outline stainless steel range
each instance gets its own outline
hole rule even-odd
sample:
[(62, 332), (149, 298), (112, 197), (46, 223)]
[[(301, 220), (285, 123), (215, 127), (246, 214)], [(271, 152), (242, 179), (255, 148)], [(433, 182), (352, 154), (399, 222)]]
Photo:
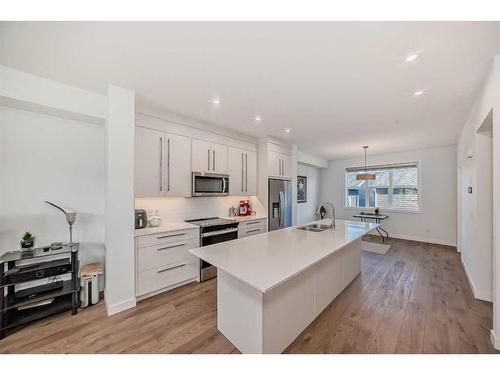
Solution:
[[(234, 220), (215, 217), (207, 218), (192, 220), (186, 220), (186, 222), (196, 225), (200, 227), (200, 246), (206, 246), (222, 242), (233, 240), (238, 238), (238, 228), (239, 222)], [(202, 282), (217, 276), (217, 271), (216, 267), (200, 259), (200, 280)]]

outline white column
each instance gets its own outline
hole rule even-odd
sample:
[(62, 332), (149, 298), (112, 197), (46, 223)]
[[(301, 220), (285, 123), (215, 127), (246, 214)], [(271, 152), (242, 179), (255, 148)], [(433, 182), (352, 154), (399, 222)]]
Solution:
[(108, 89), (108, 109), (106, 127), (106, 198), (105, 231), (106, 263), (105, 276), (105, 299), (108, 316), (135, 306), (134, 249), (134, 133), (135, 111), (135, 92), (118, 87), (109, 84)]
[(500, 55), (495, 57), (494, 68), (494, 76), (495, 96), (493, 108), (493, 211), (494, 215), (493, 220), (493, 312), (493, 328), (491, 332), (491, 336), (492, 342), (496, 349), (500, 351)]

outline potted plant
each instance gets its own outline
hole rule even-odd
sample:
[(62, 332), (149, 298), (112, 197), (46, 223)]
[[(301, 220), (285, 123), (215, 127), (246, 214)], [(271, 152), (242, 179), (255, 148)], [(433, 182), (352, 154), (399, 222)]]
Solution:
[(21, 240), (21, 248), (24, 249), (30, 249), (34, 247), (35, 237), (29, 232), (25, 232)]

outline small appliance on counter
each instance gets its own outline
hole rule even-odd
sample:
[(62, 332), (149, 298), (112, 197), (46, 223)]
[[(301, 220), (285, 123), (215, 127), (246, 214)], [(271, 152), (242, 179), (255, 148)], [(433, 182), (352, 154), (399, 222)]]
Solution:
[[(200, 246), (206, 246), (226, 241), (229, 241), (238, 238), (238, 228), (239, 222), (235, 220), (216, 217), (208, 218), (192, 220), (186, 220), (186, 222), (196, 225), (200, 227)], [(200, 281), (202, 282), (217, 276), (217, 270), (215, 266), (205, 261), (200, 259)]]
[(252, 212), (249, 200), (242, 200), (240, 201), (239, 210), (239, 216), (247, 216), (251, 215)]
[(135, 212), (135, 229), (141, 229), (146, 227), (148, 222), (147, 218), (147, 214), (146, 210), (142, 209), (136, 209)]

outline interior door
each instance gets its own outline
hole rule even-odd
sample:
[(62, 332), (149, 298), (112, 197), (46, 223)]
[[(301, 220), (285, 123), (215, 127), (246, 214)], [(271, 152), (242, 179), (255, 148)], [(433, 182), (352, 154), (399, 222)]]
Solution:
[(253, 196), (257, 195), (257, 153), (254, 151), (245, 151), (245, 189), (246, 195)]
[(228, 150), (228, 171), (229, 177), (229, 195), (236, 195), (238, 196), (245, 195), (245, 177), (244, 173), (245, 171), (244, 167), (245, 159), (243, 150), (236, 148), (230, 147)]
[(157, 197), (164, 196), (164, 172), (163, 161), (164, 151), (163, 146), (165, 139), (164, 133), (159, 131), (140, 127), (135, 127), (135, 167), (134, 171), (135, 189), (135, 197)]
[(165, 173), (165, 195), (169, 196), (186, 197), (191, 196), (191, 154), (190, 150), (191, 142), (190, 138), (182, 136), (170, 134), (165, 134), (166, 138), (164, 147), (165, 147), (164, 157)]
[(191, 170), (197, 172), (213, 172), (212, 151), (209, 143), (208, 142), (196, 139), (192, 139), (191, 144), (191, 152), (192, 156), (191, 165)]

